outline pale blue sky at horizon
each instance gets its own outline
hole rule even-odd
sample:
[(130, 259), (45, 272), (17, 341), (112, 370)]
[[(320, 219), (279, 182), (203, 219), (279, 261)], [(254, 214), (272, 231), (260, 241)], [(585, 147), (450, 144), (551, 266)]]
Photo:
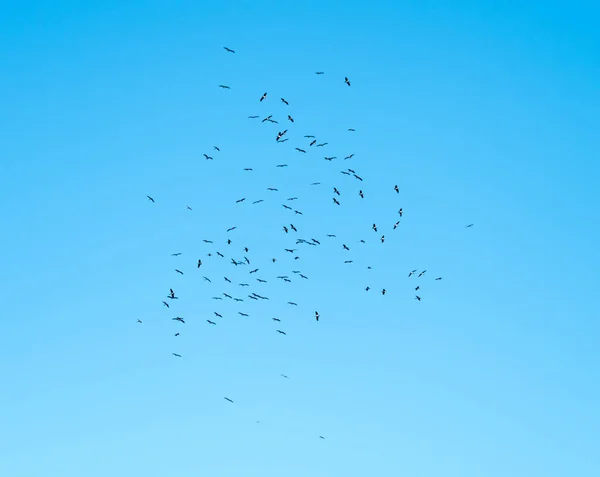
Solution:
[[(592, 2), (430, 2), (11, 1), (0, 4), (0, 302), (0, 475), (10, 477), (238, 476), (587, 477), (600, 475), (599, 294), (600, 253), (598, 135), (600, 103), (600, 8)], [(245, 301), (211, 300), (225, 292)], [(325, 147), (310, 146), (304, 135), (314, 135)], [(295, 244), (296, 238), (317, 239), (321, 245)], [(180, 298), (163, 307), (170, 287)], [(288, 141), (279, 145), (274, 137), (285, 128)], [(412, 269), (428, 270), (421, 278), (407, 276)], [(365, 180), (339, 174), (349, 167)], [(248, 300), (251, 290), (270, 300)], [(279, 125), (260, 121), (271, 113)], [(233, 266), (246, 255), (252, 264)]]

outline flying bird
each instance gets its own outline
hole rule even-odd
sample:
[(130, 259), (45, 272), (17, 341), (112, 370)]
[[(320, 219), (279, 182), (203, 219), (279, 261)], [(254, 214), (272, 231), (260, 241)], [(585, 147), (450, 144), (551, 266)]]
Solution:
[(174, 356), (179, 357), (181, 358), (182, 356), (176, 353), (172, 353)]
[(285, 332), (280, 330), (276, 330), (277, 332), (281, 334), (286, 335), (286, 333)]
[(154, 203), (155, 203), (155, 201), (151, 196), (147, 196), (148, 200), (149, 200)]
[(182, 275), (184, 275), (184, 273), (178, 269), (175, 269), (176, 272)]
[(267, 93), (265, 92), (260, 99), (260, 103), (261, 102), (267, 97)]
[(288, 101), (287, 101), (283, 98), (281, 98), (282, 103), (286, 104), (284, 105), (289, 105)]
[(224, 399), (232, 403), (234, 403), (234, 401), (227, 397), (224, 397)]
[(227, 47), (223, 47), (226, 51), (231, 53), (235, 53), (235, 51)]
[(315, 311), (315, 315), (316, 321), (319, 321), (319, 315), (318, 311)]
[(216, 325), (216, 323), (210, 320), (206, 320), (209, 324)]
[(226, 85), (219, 85), (220, 88), (225, 89), (230, 89), (230, 87)]
[(348, 78), (349, 77), (345, 77), (345, 83), (349, 86), (351, 86), (351, 84)]

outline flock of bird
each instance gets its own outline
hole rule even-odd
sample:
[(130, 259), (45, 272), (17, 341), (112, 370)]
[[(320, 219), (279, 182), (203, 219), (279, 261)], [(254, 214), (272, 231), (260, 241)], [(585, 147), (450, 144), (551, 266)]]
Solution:
[[(248, 300), (259, 303), (270, 299), (263, 290), (267, 287), (270, 280), (280, 280), (286, 283), (292, 283), (293, 279), (308, 280), (308, 276), (294, 267), (287, 274), (271, 275), (264, 269), (268, 264), (277, 262), (277, 257), (263, 257), (263, 261), (254, 257), (247, 245), (239, 249), (229, 247), (236, 252), (225, 255), (213, 240), (203, 239), (205, 246), (214, 248), (203, 257), (194, 257), (193, 265), (196, 272), (201, 273), (206, 266), (204, 261), (226, 258), (233, 273), (225, 272), (222, 277), (210, 276), (203, 276), (203, 280), (208, 283), (222, 279), (225, 289), (211, 298), (216, 301), (229, 300), (240, 304)], [(281, 225), (281, 231), (288, 240), (291, 234), (298, 234), (299, 228), (291, 222), (294, 217), (301, 217), (305, 214), (292, 205), (300, 198), (293, 196), (287, 198), (281, 206), (290, 213), (290, 222)], [(385, 243), (386, 239), (385, 231), (393, 232), (400, 226), (404, 213), (403, 208), (399, 206), (394, 219), (384, 226), (373, 223), (371, 228), (381, 243)], [(273, 140), (279, 144), (284, 144), (289, 140), (295, 121), (291, 111), (284, 115), (283, 121), (289, 123), (286, 127), (278, 126), (279, 131), (273, 135)], [(307, 251), (321, 246), (321, 240), (337, 240), (337, 235), (329, 233), (318, 239), (313, 237), (295, 238), (295, 244)], [(307, 134), (303, 136), (306, 145), (294, 146), (294, 150), (302, 154), (307, 154), (307, 150), (328, 147), (328, 142), (319, 140), (313, 135)], [(163, 307), (172, 313), (178, 309), (176, 286), (172, 286), (161, 300)], [(341, 187), (331, 185), (331, 203), (336, 207), (343, 204)], [(279, 120), (270, 113), (262, 118), (258, 115), (248, 115), (249, 120), (259, 120), (263, 123), (279, 124)], [(221, 311), (214, 311), (212, 317), (206, 319), (207, 326), (217, 326), (223, 315)], [(352, 167), (339, 172), (363, 184), (363, 179)], [(408, 278), (421, 279), (426, 275), (427, 269), (414, 269), (407, 272)], [(273, 316), (274, 332), (283, 337), (287, 332), (281, 327), (282, 319)], [(295, 262), (300, 259), (300, 248), (282, 248), (283, 253), (289, 253)], [(338, 246), (349, 255), (344, 264), (353, 264), (350, 246), (343, 241)], [(257, 96), (257, 103), (264, 104), (272, 100), (267, 91)], [(422, 301), (420, 282), (413, 285), (415, 301)], [(390, 194), (397, 196), (401, 193), (398, 185), (389, 185)], [(353, 192), (362, 200), (366, 196), (360, 184)], [(170, 319), (183, 326), (186, 322), (182, 316), (175, 316)], [(266, 192), (277, 196), (280, 189), (270, 186)], [(339, 158), (334, 155), (325, 155), (324, 160), (330, 163)], [(238, 229), (235, 225), (225, 230), (229, 237)], [(289, 101), (282, 97), (278, 101), (287, 108), (291, 106)], [(321, 316), (316, 309), (311, 313), (317, 323)], [(204, 153), (205, 161), (215, 161), (215, 156)], [(350, 79), (346, 76), (341, 86), (351, 87)], [(179, 265), (174, 268), (174, 274), (185, 275)], [(297, 301), (289, 300), (284, 304), (293, 307), (298, 307)], [(235, 200), (236, 204), (248, 203), (245, 196)], [(238, 311), (240, 317), (249, 317), (248, 310)], [(232, 238), (227, 238), (221, 245), (232, 245)], [(353, 158), (354, 154), (344, 155), (342, 160), (346, 161)], [(212, 154), (216, 155), (222, 150), (214, 145)], [(225, 53), (235, 54), (234, 50), (224, 46)], [(227, 85), (221, 83), (218, 87), (225, 90), (232, 89)], [(252, 206), (265, 201), (261, 198), (251, 202)], [(170, 254), (175, 260), (183, 253), (178, 252)], [(311, 182), (310, 187), (322, 186), (321, 182)], [(148, 195), (147, 199), (152, 203), (157, 203), (152, 195)], [(379, 293), (386, 296), (387, 288), (380, 288)], [(276, 168), (286, 168), (288, 164), (276, 164)], [(233, 404), (234, 400), (228, 397), (223, 397), (226, 401)], [(232, 278), (240, 275), (244, 276), (243, 281)], [(363, 288), (366, 293), (372, 290), (368, 285)], [(246, 167), (243, 172), (251, 172), (254, 168)], [(173, 357), (182, 358), (181, 354), (173, 352)], [(347, 133), (356, 133), (355, 129), (350, 127)], [(316, 71), (316, 75), (324, 75), (323, 71)], [(435, 277), (434, 281), (440, 281), (443, 277)], [(173, 336), (178, 337), (181, 332), (177, 331)], [(474, 224), (468, 224), (465, 228), (470, 228)], [(280, 375), (284, 378), (289, 378), (284, 374)], [(191, 211), (191, 207), (185, 206)], [(238, 292), (245, 290), (243, 294)], [(141, 324), (142, 320), (136, 320)]]

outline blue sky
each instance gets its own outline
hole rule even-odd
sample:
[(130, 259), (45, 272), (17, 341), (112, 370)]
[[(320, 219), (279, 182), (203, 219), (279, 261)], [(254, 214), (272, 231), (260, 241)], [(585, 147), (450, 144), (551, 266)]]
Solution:
[[(2, 304), (0, 327), (0, 475), (14, 476), (347, 476), (598, 476), (599, 385), (598, 219), (600, 171), (595, 134), (599, 129), (599, 9), (590, 2), (425, 2), (78, 2), (4, 2), (0, 8), (0, 215), (0, 297)], [(269, 301), (215, 301), (210, 298), (226, 291), (243, 297), (237, 283), (254, 280), (247, 267), (233, 267), (228, 260), (247, 255), (268, 284), (252, 283), (252, 291), (269, 297)], [(180, 298), (169, 310), (160, 305), (171, 287)], [(329, 143), (323, 150), (308, 146), (305, 133)], [(319, 247), (295, 246), (295, 237), (319, 239)], [(248, 120), (253, 114), (278, 118), (278, 125)], [(280, 207), (291, 196), (302, 217)], [(274, 135), (286, 127), (290, 141), (277, 145)], [(385, 232), (384, 245), (370, 228), (374, 222)], [(206, 323), (216, 310), (224, 316), (215, 327)], [(392, 231), (399, 206), (405, 211), (399, 228)], [(411, 269), (428, 270), (422, 278), (406, 278)], [(349, 166), (364, 182), (339, 174)], [(341, 191), (339, 208), (332, 201), (334, 185)], [(297, 262), (283, 248), (299, 248)], [(291, 275), (292, 284), (275, 279), (276, 275)], [(281, 231), (293, 222), (299, 233)], [(298, 279), (293, 270), (301, 270), (310, 280)], [(416, 284), (423, 301), (413, 299)], [(170, 320), (183, 315), (186, 325)]]

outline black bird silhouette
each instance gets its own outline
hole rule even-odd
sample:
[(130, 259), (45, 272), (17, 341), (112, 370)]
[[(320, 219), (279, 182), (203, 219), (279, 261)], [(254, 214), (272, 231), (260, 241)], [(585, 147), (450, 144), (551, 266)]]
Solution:
[(316, 321), (319, 321), (319, 315), (318, 311), (315, 311), (315, 315)]
[(295, 149), (300, 152), (305, 153), (306, 153), (306, 151), (300, 148), (296, 147)]
[(293, 302), (286, 302), (289, 304), (293, 306), (298, 306), (297, 303)]
[(206, 243), (211, 243), (212, 245), (213, 242), (209, 240), (203, 239), (203, 242)]
[(235, 51), (227, 47), (223, 47), (226, 51), (231, 53), (235, 53)]
[(420, 286), (417, 286), (417, 288), (416, 286), (414, 290), (417, 291), (420, 289)]
[(254, 201), (253, 204), (257, 204), (262, 202), (265, 200), (259, 199), (261, 200)]
[(434, 279), (437, 281), (442, 280), (442, 277), (438, 277)]
[(349, 79), (346, 77), (345, 78), (345, 83), (349, 86), (351, 86)]
[(353, 132), (356, 130), (352, 128), (348, 128), (348, 131)]
[(394, 230), (397, 228), (400, 223), (400, 221), (399, 221), (395, 223), (393, 227)]
[(324, 143), (317, 144), (317, 147), (323, 147), (329, 144), (326, 142)]
[(362, 198), (364, 198), (364, 195), (362, 190), (359, 190), (359, 196)]
[(403, 209), (401, 207), (398, 212), (400, 217), (402, 217), (403, 213)]
[(179, 357), (181, 358), (182, 356), (176, 353), (172, 353), (174, 356)]
[(229, 232), (234, 230), (238, 227), (235, 226), (233, 227), (232, 227), (226, 230), (228, 231), (225, 232)]
[[(276, 167), (283, 168), (283, 167), (287, 167), (289, 165), (285, 164), (278, 164), (280, 165), (276, 165)], [(272, 189), (270, 190), (275, 190), (275, 191), (278, 189)]]
[(415, 273), (416, 273), (417, 270), (415, 270), (417, 269), (413, 270), (409, 273), (408, 277), (410, 277)]
[(260, 117), (255, 115), (253, 116), (248, 116), (249, 119), (255, 119)]
[(394, 189), (397, 193), (399, 193), (399, 189), (397, 185), (396, 186), (395, 184)]
[(271, 318), (275, 321), (280, 322), (282, 321), (278, 318)]
[(337, 201), (337, 200), (334, 196), (333, 201), (336, 205), (340, 205), (339, 201)]
[(281, 334), (286, 335), (286, 333), (285, 332), (280, 330), (276, 330), (277, 332)]
[(415, 295), (415, 299), (418, 299), (416, 300), (421, 301), (421, 298), (417, 295)]
[(386, 293), (386, 289), (383, 289), (382, 291), (382, 295), (385, 295)]
[(183, 253), (178, 252), (180, 253), (174, 253), (170, 255), (172, 256), (178, 256), (182, 254)]
[(375, 232), (377, 232), (377, 228), (376, 224), (374, 224), (373, 223), (372, 228)]
[(220, 148), (216, 146), (213, 146), (214, 149), (220, 152)]
[(287, 101), (283, 98), (281, 98), (282, 103), (287, 104), (285, 105), (289, 105), (288, 101)]
[(325, 73), (321, 71), (319, 71), (314, 73), (317, 75), (322, 75)]
[(180, 321), (180, 322), (185, 324), (185, 322), (183, 318), (179, 317), (174, 317), (176, 318), (172, 318), (172, 320), (179, 321)]
[(203, 279), (206, 281), (211, 282), (211, 280), (207, 277), (204, 276)]
[(183, 275), (185, 274), (181, 271), (177, 269), (175, 269), (176, 272), (182, 275)]
[(343, 244), (343, 247), (344, 249), (349, 251), (350, 250), (346, 244)]
[(222, 315), (216, 312), (214, 312), (215, 315), (221, 318), (222, 318)]
[(365, 289), (365, 291), (369, 291), (370, 289), (370, 288), (368, 285)]
[(170, 307), (168, 303), (164, 301), (162, 301), (163, 305), (167, 307), (168, 308)]
[(293, 124), (294, 120), (291, 116), (292, 115), (288, 115), (288, 117), (287, 117), (289, 121), (291, 121)]
[(309, 145), (309, 146), (313, 146), (316, 142), (316, 139), (312, 141)]
[(244, 199), (246, 198), (244, 198), (236, 200), (236, 203), (240, 203), (246, 200)]
[(242, 316), (246, 317), (250, 316), (248, 314), (240, 312), (237, 313)]
[(265, 92), (260, 99), (260, 103), (261, 102), (267, 97), (267, 92)]
[(226, 277), (223, 278), (228, 282), (231, 283), (231, 280)]
[(154, 203), (155, 203), (155, 201), (151, 196), (147, 196), (148, 200), (149, 200)]
[(381, 237), (381, 242), (384, 243), (385, 237), (383, 234)]
[(418, 276), (418, 278), (425, 274), (427, 270), (423, 270)]
[(141, 323), (143, 322), (139, 319), (137, 319), (138, 324), (139, 323)]
[(210, 320), (206, 320), (209, 324), (216, 325), (216, 323)]
[(350, 154), (350, 155), (345, 157), (344, 160), (351, 159), (354, 155), (354, 153)]
[(180, 336), (180, 335), (179, 331), (178, 333), (175, 333), (174, 335), (175, 337)]
[(330, 157), (325, 156), (327, 157), (323, 158), (327, 161), (331, 161), (337, 158), (336, 156)]
[(244, 168), (243, 171), (253, 171), (253, 169), (251, 168)]
[(469, 224), (464, 228), (469, 228), (473, 226), (475, 224)]
[(274, 188), (267, 188), (268, 191), (278, 191), (278, 189)]
[(289, 379), (289, 377), (287, 375), (283, 374), (281, 374), (281, 376), (287, 379)]
[(208, 154), (203, 154), (206, 160), (213, 160), (213, 157), (206, 155)]
[(232, 403), (234, 403), (234, 401), (227, 397), (224, 397), (224, 399)]
[(225, 89), (230, 89), (230, 87), (226, 85), (219, 85), (220, 88)]
[(223, 258), (224, 258), (224, 255), (217, 251), (216, 254), (217, 252), (217, 256), (218, 255)]

